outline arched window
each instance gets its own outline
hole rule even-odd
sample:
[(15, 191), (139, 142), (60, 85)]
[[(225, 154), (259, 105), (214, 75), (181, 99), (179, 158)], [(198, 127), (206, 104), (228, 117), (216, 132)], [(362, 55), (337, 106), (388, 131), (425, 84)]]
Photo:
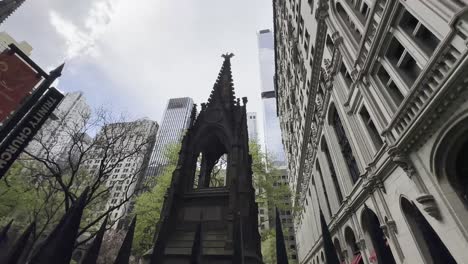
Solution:
[(417, 245), (421, 252), (421, 254), (427, 263), (434, 263), (455, 264), (457, 263), (437, 234), (421, 213), (416, 206), (406, 199), (402, 197), (401, 202), (401, 207)]
[(329, 198), (324, 181), (320, 165), (318, 160), (317, 159), (316, 166), (317, 170), (320, 178), (324, 194), (330, 218), (333, 216), (331, 209), (330, 202), (329, 203)]
[(362, 259), (362, 256), (359, 248), (356, 242), (356, 239), (354, 233), (350, 227), (346, 227), (345, 232), (345, 238), (349, 253), (348, 256), (349, 259), (352, 260), (351, 263), (362, 264), (364, 263)]
[(334, 107), (333, 108), (331, 113), (332, 115), (332, 124), (336, 133), (339, 145), (344, 158), (348, 168), (351, 178), (354, 184), (359, 178), (359, 170), (351, 146), (349, 142), (343, 126), (339, 115)]
[(395, 260), (392, 253), (386, 237), (380, 227), (380, 223), (377, 216), (370, 209), (366, 208), (363, 212), (362, 217), (362, 221), (363, 229), (365, 233), (368, 237), (372, 243), (373, 250), (371, 250), (371, 258), (375, 258), (379, 264), (395, 264)]
[(340, 204), (341, 204), (343, 200), (343, 196), (340, 187), (337, 177), (332, 161), (329, 151), (328, 146), (325, 140), (326, 139), (322, 139), (322, 150), (324, 153), (326, 157), (330, 172), (332, 180), (334, 185), (335, 191), (337, 195)]
[(333, 244), (334, 242), (334, 246), (338, 256), (340, 262), (343, 262), (345, 260), (343, 254), (339, 240), (336, 238), (335, 237)]
[(465, 118), (452, 127), (444, 136), (442, 141), (438, 144), (438, 148), (434, 160), (434, 167), (439, 181), (444, 192), (451, 193), (455, 192), (460, 200), (451, 198), (449, 199), (452, 204), (461, 204), (456, 206), (459, 208), (465, 207), (465, 213), (468, 208), (468, 118)]
[(451, 184), (454, 188), (466, 207), (468, 207), (468, 138), (467, 138), (456, 155), (455, 164), (455, 173), (454, 177), (449, 178)]

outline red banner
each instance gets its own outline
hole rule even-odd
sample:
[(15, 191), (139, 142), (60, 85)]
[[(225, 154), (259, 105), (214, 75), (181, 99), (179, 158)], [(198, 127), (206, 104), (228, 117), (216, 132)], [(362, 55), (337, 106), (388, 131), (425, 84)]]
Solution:
[(33, 69), (27, 64), (14, 54), (9, 54), (9, 50), (0, 53), (0, 122), (4, 122), (11, 112), (15, 111), (24, 98), (28, 95), (41, 79)]

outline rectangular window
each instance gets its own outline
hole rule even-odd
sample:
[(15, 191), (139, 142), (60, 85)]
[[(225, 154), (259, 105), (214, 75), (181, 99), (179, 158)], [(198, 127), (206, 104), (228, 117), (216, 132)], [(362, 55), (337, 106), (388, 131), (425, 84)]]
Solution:
[(387, 92), (397, 107), (400, 105), (404, 98), (404, 97), (400, 90), (393, 81), (387, 72), (384, 67), (380, 66), (377, 76), (381, 82), (384, 87), (385, 87)]
[(433, 51), (436, 49), (440, 42), (438, 38), (417, 19), (410, 13), (406, 10), (404, 10), (400, 20), (398, 24), (403, 31), (412, 37), (412, 38), (416, 43), (428, 56), (432, 55)]
[(346, 67), (343, 62), (340, 69), (340, 72), (342, 75), (345, 81), (347, 88), (349, 89), (352, 83), (352, 79), (347, 69), (346, 68)]
[(398, 73), (402, 78), (408, 87), (412, 86), (419, 75), (421, 71), (421, 69), (409, 52), (408, 52), (394, 36), (391, 41), (388, 49), (386, 53), (386, 57), (395, 68)]

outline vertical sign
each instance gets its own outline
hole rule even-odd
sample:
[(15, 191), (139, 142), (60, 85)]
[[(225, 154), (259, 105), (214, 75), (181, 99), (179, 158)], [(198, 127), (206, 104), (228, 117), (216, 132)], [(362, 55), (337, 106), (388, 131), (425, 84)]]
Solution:
[(63, 98), (65, 96), (54, 88), (50, 88), (38, 102), (24, 118), (15, 128), (0, 146), (0, 180), (13, 163), (28, 144), (44, 123)]
[(4, 122), (11, 112), (17, 109), (22, 101), (33, 89), (37, 85), (41, 78), (31, 67), (14, 54), (7, 49), (0, 54), (0, 123)]

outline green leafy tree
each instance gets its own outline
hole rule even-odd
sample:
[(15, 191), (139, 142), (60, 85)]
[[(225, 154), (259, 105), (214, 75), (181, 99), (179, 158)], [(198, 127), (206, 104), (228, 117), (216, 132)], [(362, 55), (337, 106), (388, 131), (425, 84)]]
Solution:
[[(251, 141), (249, 144), (249, 148), (252, 159), (252, 163), (253, 179), (256, 191), (256, 200), (260, 207), (268, 209), (269, 219), (264, 219), (265, 222), (274, 219), (275, 208), (277, 208), (281, 211), (288, 211), (292, 212), (295, 210), (292, 206), (290, 200), (291, 194), (289, 186), (282, 179), (286, 172), (286, 170), (278, 168), (275, 161), (270, 158), (266, 153), (262, 151), (261, 146), (255, 141)], [(270, 229), (263, 230), (261, 233), (262, 241), (262, 253), (265, 263), (276, 263), (276, 238), (275, 227), (270, 225)], [(283, 228), (284, 237), (289, 237), (289, 230)], [(259, 226), (265, 223), (259, 222)], [(295, 263), (292, 259), (290, 263)]]
[[(33, 239), (37, 240), (43, 233), (49, 229), (49, 225), (57, 222), (63, 213), (63, 195), (57, 191), (57, 186), (52, 185), (55, 182), (50, 182), (46, 180), (38, 181), (37, 178), (29, 174), (25, 164), (28, 162), (17, 161), (3, 178), (0, 182), (0, 223), (4, 224), (12, 219), (14, 220), (14, 226), (22, 230), (34, 220), (36, 221), (37, 228), (33, 234)], [(27, 167), (31, 167), (30, 163)]]
[(160, 214), (163, 204), (166, 192), (170, 185), (172, 178), (172, 174), (176, 167), (178, 159), (178, 153), (181, 145), (175, 144), (168, 146), (165, 151), (165, 154), (168, 159), (168, 163), (165, 167), (161, 175), (157, 177), (149, 177), (149, 182), (145, 183), (151, 188), (148, 192), (143, 193), (136, 198), (135, 208), (134, 213), (139, 217), (136, 225), (133, 246), (133, 251), (135, 255), (141, 255), (152, 247), (156, 229), (156, 225), (159, 220)]

